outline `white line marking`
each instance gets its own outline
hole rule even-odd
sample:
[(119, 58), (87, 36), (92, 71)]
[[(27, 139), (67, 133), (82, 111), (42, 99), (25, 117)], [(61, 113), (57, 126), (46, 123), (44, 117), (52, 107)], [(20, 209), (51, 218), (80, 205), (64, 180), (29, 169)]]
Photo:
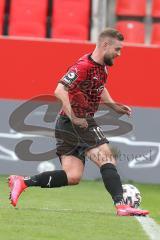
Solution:
[(160, 239), (160, 226), (151, 218), (147, 216), (148, 217), (135, 217), (137, 220), (141, 225), (144, 230), (149, 237), (150, 240), (156, 240)]

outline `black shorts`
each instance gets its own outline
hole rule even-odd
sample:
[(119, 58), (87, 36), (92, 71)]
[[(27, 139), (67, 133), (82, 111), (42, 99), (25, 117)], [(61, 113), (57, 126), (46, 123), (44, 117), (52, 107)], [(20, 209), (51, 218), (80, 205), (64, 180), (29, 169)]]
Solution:
[(61, 155), (72, 155), (80, 159), (85, 163), (85, 151), (92, 148), (105, 143), (109, 143), (109, 142), (104, 135), (102, 129), (97, 125), (96, 121), (92, 118), (90, 118), (86, 119), (88, 123), (88, 128), (80, 128), (80, 127), (73, 124), (68, 117), (64, 116), (59, 116), (56, 123), (55, 132), (56, 141), (57, 153), (58, 156), (61, 157)]

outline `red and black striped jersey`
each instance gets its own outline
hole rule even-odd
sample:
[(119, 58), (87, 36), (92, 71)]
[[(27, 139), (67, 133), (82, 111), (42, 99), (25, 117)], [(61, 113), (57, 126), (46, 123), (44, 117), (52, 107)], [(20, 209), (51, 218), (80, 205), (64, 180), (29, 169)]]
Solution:
[[(81, 117), (94, 116), (94, 114), (98, 109), (99, 104), (101, 99), (101, 95), (105, 85), (107, 77), (107, 70), (106, 66), (95, 62), (91, 57), (91, 54), (86, 54), (77, 61), (74, 65), (70, 67), (68, 71), (62, 78), (59, 82), (63, 84), (63, 85), (67, 87), (70, 101), (72, 109), (74, 113), (77, 117)], [(64, 111), (61, 111), (60, 115), (65, 115)]]

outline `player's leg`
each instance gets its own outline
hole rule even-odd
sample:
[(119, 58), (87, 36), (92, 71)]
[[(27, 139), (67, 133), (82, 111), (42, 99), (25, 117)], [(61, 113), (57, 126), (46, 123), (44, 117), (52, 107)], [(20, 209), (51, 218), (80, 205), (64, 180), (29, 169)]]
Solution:
[(11, 190), (10, 196), (11, 202), (13, 206), (16, 206), (19, 197), (22, 192), (28, 187), (32, 187), (34, 186), (44, 188), (55, 188), (65, 186), (78, 184), (80, 180), (83, 173), (84, 167), (82, 160), (74, 156), (61, 156), (62, 170), (49, 171), (45, 172), (32, 176), (27, 177), (11, 175), (9, 178), (9, 186)]
[(121, 203), (123, 200), (123, 193), (121, 181), (118, 173), (117, 172), (115, 165), (116, 163), (114, 158), (108, 145), (108, 141), (103, 133), (102, 129), (98, 126), (96, 122), (93, 118), (89, 118), (88, 121), (88, 128), (84, 130), (80, 128), (77, 127), (76, 130), (79, 136), (79, 137), (84, 144), (83, 145), (85, 149), (85, 152), (88, 158), (100, 167), (100, 169), (104, 183), (105, 186), (111, 195), (115, 203)]
[(100, 169), (100, 170), (104, 184), (108, 192), (110, 193), (115, 204), (124, 202), (123, 201), (123, 191), (121, 182), (120, 177), (116, 169), (116, 162), (110, 149), (108, 144), (106, 143), (105, 143), (89, 150), (86, 153), (87, 157), (97, 165)]
[[(83, 171), (83, 165), (80, 159), (76, 159), (76, 158), (72, 152), (76, 151), (75, 143), (77, 142), (77, 138), (72, 127), (71, 121), (67, 118), (59, 117), (57, 121), (55, 131), (55, 135), (57, 144), (57, 154), (60, 158), (62, 162), (62, 170), (59, 170), (44, 172), (37, 175), (27, 177), (17, 176), (13, 176), (13, 175), (9, 177), (9, 186), (11, 191), (10, 195), (11, 203), (15, 206), (21, 193), (23, 192), (25, 188), (34, 186), (38, 186), (42, 188), (52, 188), (65, 186), (78, 183), (79, 180)], [(72, 156), (65, 156), (70, 152)], [(72, 170), (77, 169), (79, 170)]]
[(62, 168), (65, 172), (67, 176), (68, 181), (68, 185), (75, 185), (79, 183), (83, 174), (84, 168), (84, 164), (82, 160), (74, 156), (61, 156), (61, 160)]
[(62, 166), (62, 170), (49, 171), (40, 173), (40, 174), (29, 177), (24, 177), (24, 183), (28, 186), (26, 187), (38, 186), (42, 188), (53, 188), (65, 186), (69, 185), (73, 185), (78, 184), (80, 180), (83, 173), (84, 167), (82, 160), (75, 156), (69, 155), (70, 156), (62, 155), (60, 158)]
[(100, 167), (100, 169), (102, 176), (103, 181), (106, 188), (111, 195), (115, 203), (121, 203), (123, 200), (123, 193), (121, 181), (116, 169), (115, 164), (116, 164), (115, 160), (112, 155), (111, 151), (108, 145), (108, 141), (103, 133), (102, 129), (98, 126), (96, 122), (93, 118), (89, 118), (88, 121), (88, 128), (84, 130), (78, 127), (77, 126), (76, 130), (83, 145), (85, 150), (85, 152), (88, 158)]
[(110, 149), (107, 143), (100, 145), (87, 151), (86, 152), (87, 157), (97, 165), (99, 166), (103, 181), (106, 189), (110, 194), (111, 195), (116, 207), (117, 211), (117, 215), (124, 216), (130, 216), (134, 215), (143, 216), (147, 215), (149, 213), (147, 210), (143, 210), (132, 208), (129, 206), (124, 204), (123, 199), (123, 191), (121, 181), (115, 165), (116, 165), (116, 162)]
[(57, 170), (53, 171), (49, 171), (45, 172), (32, 176), (26, 177), (14, 175), (12, 175), (9, 177), (10, 197), (11, 203), (14, 207), (17, 204), (19, 197), (24, 190), (29, 187), (33, 187), (50, 188), (54, 188), (58, 187), (67, 186), (68, 185), (68, 181), (67, 176), (64, 170)]

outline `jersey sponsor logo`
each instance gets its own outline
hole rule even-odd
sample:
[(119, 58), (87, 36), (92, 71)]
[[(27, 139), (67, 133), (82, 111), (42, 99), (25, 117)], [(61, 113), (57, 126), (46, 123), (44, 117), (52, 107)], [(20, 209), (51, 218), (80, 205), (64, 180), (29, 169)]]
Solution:
[(68, 84), (70, 84), (78, 78), (78, 76), (75, 72), (71, 71), (69, 72), (64, 76), (63, 80)]

